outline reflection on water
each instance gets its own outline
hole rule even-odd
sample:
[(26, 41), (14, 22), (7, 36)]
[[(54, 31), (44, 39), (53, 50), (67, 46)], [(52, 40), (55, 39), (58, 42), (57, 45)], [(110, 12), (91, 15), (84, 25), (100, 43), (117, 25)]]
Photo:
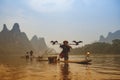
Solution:
[[(22, 59), (18, 57), (11, 58), (1, 57), (0, 60), (0, 80), (120, 80), (120, 55), (100, 55), (96, 56), (92, 56), (91, 58), (92, 60), (92, 64), (90, 65), (86, 65), (71, 63), (62, 63), (50, 64), (46, 61), (37, 61), (34, 59), (30, 60)], [(79, 56), (74, 55), (76, 56), (70, 56), (70, 59), (77, 60), (82, 60), (83, 58), (83, 56)]]
[(69, 64), (67, 63), (65, 63), (60, 66), (61, 72), (61, 79), (59, 80), (71, 80), (71, 78), (69, 68)]

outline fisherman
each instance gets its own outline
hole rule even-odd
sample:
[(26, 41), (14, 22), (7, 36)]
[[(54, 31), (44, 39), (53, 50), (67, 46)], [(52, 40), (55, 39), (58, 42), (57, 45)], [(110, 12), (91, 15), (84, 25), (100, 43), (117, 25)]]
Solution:
[(89, 60), (90, 52), (89, 51), (86, 53), (85, 60)]
[[(61, 47), (63, 49), (59, 56), (60, 58), (64, 58), (64, 61), (68, 61), (69, 57), (68, 56), (68, 52), (69, 54), (70, 50), (72, 47), (68, 45), (68, 41), (65, 40), (65, 42), (64, 40), (62, 45), (60, 45), (60, 49)], [(59, 59), (58, 58), (58, 60), (59, 60)]]
[(31, 49), (30, 53), (30, 57), (33, 57), (33, 51)]
[(26, 59), (29, 59), (29, 54), (30, 53), (26, 52)]
[(30, 54), (30, 61), (33, 61), (33, 51), (31, 49)]

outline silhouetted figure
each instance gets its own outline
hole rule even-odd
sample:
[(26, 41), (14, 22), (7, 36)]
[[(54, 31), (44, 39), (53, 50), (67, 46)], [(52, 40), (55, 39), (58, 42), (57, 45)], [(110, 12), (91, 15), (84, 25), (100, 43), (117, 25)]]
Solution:
[[(64, 58), (64, 61), (68, 61), (69, 57), (68, 56), (69, 51), (70, 53), (71, 46), (68, 45), (68, 41), (63, 41), (63, 45), (59, 45), (61, 46), (59, 47), (63, 49), (59, 56), (60, 58)], [(59, 59), (58, 58), (58, 60), (59, 60)]]
[(33, 51), (31, 49), (30, 54), (30, 56), (33, 56)]
[(29, 54), (30, 53), (26, 52), (26, 57), (25, 55), (26, 59), (29, 59)]
[(89, 51), (86, 53), (85, 60), (89, 60), (90, 52)]
[(30, 61), (34, 60), (33, 59), (33, 51), (31, 49), (30, 54)]

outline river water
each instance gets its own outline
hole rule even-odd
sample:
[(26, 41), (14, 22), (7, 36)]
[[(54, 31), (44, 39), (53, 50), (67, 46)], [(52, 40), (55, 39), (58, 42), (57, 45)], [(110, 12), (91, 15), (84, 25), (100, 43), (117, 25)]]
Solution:
[[(87, 65), (72, 63), (61, 63), (49, 64), (48, 61), (44, 61), (28, 60), (18, 57), (13, 58), (5, 57), (0, 58), (0, 80), (120, 80), (120, 55), (97, 55), (93, 56), (93, 55), (90, 57), (92, 60), (91, 64)], [(84, 58), (84, 56), (80, 55), (72, 55), (71, 57), (70, 55), (70, 60), (83, 60)]]

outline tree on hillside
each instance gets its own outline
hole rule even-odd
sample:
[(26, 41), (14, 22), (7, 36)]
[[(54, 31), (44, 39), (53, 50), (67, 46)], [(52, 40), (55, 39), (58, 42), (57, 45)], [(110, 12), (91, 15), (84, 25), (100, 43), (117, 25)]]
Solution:
[(112, 41), (112, 49), (114, 53), (120, 53), (120, 39), (116, 39)]

